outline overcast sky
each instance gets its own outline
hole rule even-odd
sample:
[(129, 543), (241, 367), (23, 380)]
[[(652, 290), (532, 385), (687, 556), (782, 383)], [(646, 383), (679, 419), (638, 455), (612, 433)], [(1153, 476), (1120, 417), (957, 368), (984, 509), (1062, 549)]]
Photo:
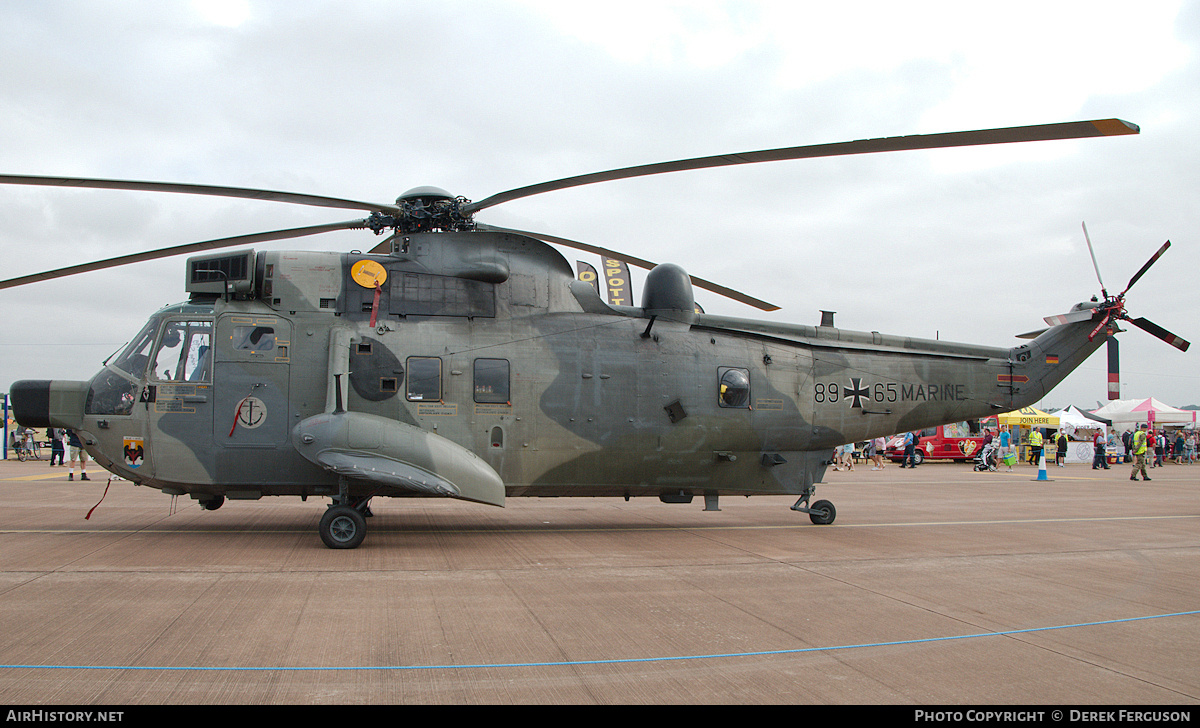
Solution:
[[(347, 1), (99, 2), (0, 2), (0, 173), (140, 179), (256, 187), (387, 202), (411, 187), (433, 184), (474, 200), (536, 182), (622, 166), (723, 153), (866, 138), (1115, 117), (1140, 125), (1139, 136), (797, 161), (669, 174), (550, 193), (487, 209), (480, 222), (539, 231), (686, 267), (689, 272), (771, 301), (783, 309), (767, 315), (701, 291), (697, 298), (708, 312), (816, 325), (820, 309), (834, 310), (842, 328), (1001, 346), (1100, 291), (1080, 226), (1086, 220), (1107, 289), (1115, 294), (1167, 238), (1174, 246), (1127, 296), (1127, 309), (1193, 341), (1200, 340), (1200, 235), (1200, 4), (1173, 2), (846, 3), (764, 2), (353, 2)], [(0, 279), (183, 242), (351, 219), (355, 212), (194, 196), (0, 186)], [(0, 291), (0, 389), (25, 378), (88, 379), (160, 306), (184, 300), (182, 257)], [(1123, 398), (1154, 396), (1176, 406), (1200, 403), (1200, 350), (1181, 353), (1132, 326), (1121, 338)], [(1040, 404), (1094, 406), (1107, 395), (1103, 347)], [(354, 231), (257, 246), (276, 249), (367, 250), (378, 241), (369, 231)], [(567, 260), (599, 260), (566, 249)]]

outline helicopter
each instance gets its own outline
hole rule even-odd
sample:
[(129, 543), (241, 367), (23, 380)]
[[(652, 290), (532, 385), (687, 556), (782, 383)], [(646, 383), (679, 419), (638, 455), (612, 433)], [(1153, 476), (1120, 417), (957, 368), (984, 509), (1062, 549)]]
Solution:
[[(187, 253), (184, 302), (163, 308), (89, 381), (22, 380), (9, 389), (16, 417), (23, 426), (73, 428), (94, 460), (115, 475), (214, 510), (228, 501), (283, 496), (330, 498), (317, 530), (326, 547), (357, 548), (365, 538), (373, 497), (443, 497), (502, 507), (510, 496), (656, 497), (667, 504), (703, 498), (706, 510), (719, 510), (720, 496), (796, 495), (793, 507), (819, 525), (835, 522), (834, 504), (814, 498), (836, 445), (1014, 410), (1036, 402), (1128, 322), (1185, 351), (1189, 342), (1125, 311), (1125, 294), (1167, 248), (1148, 261), (1121, 294), (1077, 304), (1016, 347), (992, 347), (838, 329), (830, 317), (815, 327), (699, 313), (693, 295), (697, 286), (766, 311), (777, 306), (689, 274), (685, 270), (570, 239), (484, 224), (474, 216), (489, 207), (531, 195), (620, 179), (724, 166), (843, 155), (1133, 134), (1140, 128), (1118, 118), (1053, 124), (871, 139), (678, 160), (580, 175), (509, 190), (475, 202), (435, 187), (415, 187), (388, 204), (249, 188), (68, 177), (0, 175), (0, 183), (237, 197), (368, 212), (365, 218), (198, 242), (127, 255), (0, 281), (3, 288)], [(638, 306), (606, 302), (551, 244), (586, 251), (648, 269)], [(367, 253), (226, 249), (347, 229), (389, 234)]]

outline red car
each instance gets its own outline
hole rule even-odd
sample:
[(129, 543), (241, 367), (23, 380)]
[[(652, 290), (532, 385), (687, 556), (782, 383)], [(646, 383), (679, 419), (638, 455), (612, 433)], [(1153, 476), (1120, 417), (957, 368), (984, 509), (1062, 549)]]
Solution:
[[(995, 437), (998, 425), (996, 418), (992, 417), (981, 421), (966, 421), (922, 429), (919, 433), (920, 441), (914, 453), (914, 459), (918, 465), (927, 459), (944, 459), (964, 461), (972, 461), (983, 446), (985, 431), (990, 430)], [(885, 456), (896, 462), (902, 462), (904, 458), (904, 445), (905, 433), (891, 437), (887, 442)]]

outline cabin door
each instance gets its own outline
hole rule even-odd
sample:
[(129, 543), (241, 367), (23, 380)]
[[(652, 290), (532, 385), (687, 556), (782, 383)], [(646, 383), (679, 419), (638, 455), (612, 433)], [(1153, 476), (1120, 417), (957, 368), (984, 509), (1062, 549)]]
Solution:
[(287, 444), (290, 432), (289, 409), (289, 389), (291, 334), (291, 322), (276, 316), (226, 314), (219, 317), (216, 325), (215, 344), (217, 353), (215, 373), (215, 405), (212, 429), (214, 442), (218, 447), (274, 449)]

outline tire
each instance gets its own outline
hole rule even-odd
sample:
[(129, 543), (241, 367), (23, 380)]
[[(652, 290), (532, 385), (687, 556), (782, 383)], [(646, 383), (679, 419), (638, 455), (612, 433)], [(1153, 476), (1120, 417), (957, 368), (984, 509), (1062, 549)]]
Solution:
[(321, 519), (319, 526), (319, 532), (322, 540), (327, 547), (333, 549), (352, 549), (358, 547), (364, 539), (366, 534), (366, 524), (365, 519), (359, 511), (348, 506), (333, 506), (328, 509)]
[(924, 451), (920, 449), (915, 450), (913, 459), (914, 465), (919, 465), (923, 464), (925, 457)]
[(203, 510), (214, 511), (220, 508), (225, 501), (225, 497), (222, 494), (209, 499), (200, 501), (200, 505)]
[(819, 500), (810, 506), (810, 520), (817, 525), (827, 525), (834, 522), (836, 515), (836, 510), (831, 502), (827, 500)]

